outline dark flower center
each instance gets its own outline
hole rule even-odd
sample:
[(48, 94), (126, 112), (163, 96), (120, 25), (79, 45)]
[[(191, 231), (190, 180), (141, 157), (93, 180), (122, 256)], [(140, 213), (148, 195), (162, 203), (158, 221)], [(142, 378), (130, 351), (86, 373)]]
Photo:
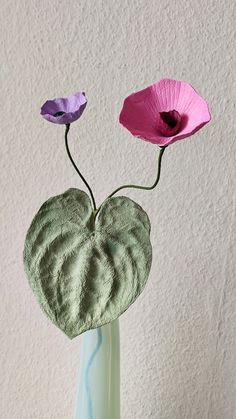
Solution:
[(177, 119), (176, 119), (174, 114), (172, 113), (174, 112), (160, 112), (161, 119), (163, 120), (165, 124), (167, 124), (170, 128), (174, 128), (175, 127), (177, 123)]
[(178, 111), (174, 110), (170, 110), (172, 111), (166, 111), (160, 112), (158, 116), (157, 127), (158, 131), (164, 136), (172, 136), (176, 134), (180, 131), (181, 123), (181, 117)]
[(63, 115), (66, 113), (63, 111), (59, 111), (53, 114), (54, 117), (58, 117)]

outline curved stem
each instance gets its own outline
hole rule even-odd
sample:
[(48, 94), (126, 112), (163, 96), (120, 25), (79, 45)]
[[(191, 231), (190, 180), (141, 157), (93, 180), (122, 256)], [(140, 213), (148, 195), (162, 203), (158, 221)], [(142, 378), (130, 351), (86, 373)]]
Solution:
[[(155, 181), (153, 185), (149, 186), (145, 186), (130, 184), (125, 185), (121, 186), (111, 193), (107, 198), (107, 199), (110, 198), (119, 191), (126, 188), (132, 188), (146, 190), (150, 190), (154, 189), (157, 185), (160, 179), (161, 169), (161, 164), (163, 155), (165, 150), (167, 146), (162, 146), (164, 147), (160, 147), (160, 150), (158, 158), (158, 163), (157, 176)], [(96, 217), (101, 208), (101, 205), (95, 212), (95, 217)]]
[(66, 124), (65, 136), (65, 140), (66, 150), (69, 158), (73, 166), (88, 189), (90, 194), (94, 210), (95, 212), (96, 210), (96, 205), (94, 196), (91, 188), (87, 182), (84, 177), (79, 170), (74, 161), (71, 155), (68, 144), (68, 133), (70, 128), (70, 124)]
[(136, 185), (132, 184), (129, 184), (121, 186), (118, 188), (108, 196), (108, 198), (112, 197), (115, 194), (122, 189), (127, 188), (133, 188), (145, 190), (150, 190), (154, 189), (159, 181), (160, 177), (161, 169), (161, 163), (162, 157), (166, 147), (162, 147), (160, 150), (158, 160), (158, 168), (157, 177), (153, 185), (149, 187), (145, 186)]

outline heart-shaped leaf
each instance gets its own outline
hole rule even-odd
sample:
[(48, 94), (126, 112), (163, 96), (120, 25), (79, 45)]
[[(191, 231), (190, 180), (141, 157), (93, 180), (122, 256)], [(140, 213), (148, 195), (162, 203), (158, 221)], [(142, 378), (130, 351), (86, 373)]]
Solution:
[(77, 189), (69, 189), (64, 193), (45, 202), (36, 215), (28, 231), (25, 242), (24, 257), (25, 269), (32, 289), (41, 307), (54, 324), (58, 326), (66, 335), (72, 338), (87, 330), (101, 326), (114, 320), (130, 306), (142, 291), (147, 280), (151, 265), (152, 251), (150, 240), (150, 223), (147, 215), (138, 204), (126, 197), (116, 197), (107, 199), (103, 204), (95, 221), (90, 199), (86, 193)]

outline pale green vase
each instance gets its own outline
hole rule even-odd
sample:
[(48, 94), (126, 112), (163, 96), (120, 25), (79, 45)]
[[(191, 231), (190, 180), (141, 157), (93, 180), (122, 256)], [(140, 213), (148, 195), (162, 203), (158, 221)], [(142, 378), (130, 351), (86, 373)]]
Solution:
[(119, 326), (119, 319), (101, 327), (84, 333), (81, 338), (80, 367), (75, 414), (74, 419), (120, 419), (120, 349)]

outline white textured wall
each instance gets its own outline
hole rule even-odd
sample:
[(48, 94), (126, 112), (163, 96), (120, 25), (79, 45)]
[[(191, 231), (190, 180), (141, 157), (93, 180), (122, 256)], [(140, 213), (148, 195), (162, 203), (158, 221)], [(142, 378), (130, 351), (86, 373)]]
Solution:
[(34, 214), (46, 199), (72, 186), (81, 187), (80, 181), (67, 160), (64, 148), (63, 127), (51, 125), (40, 118), (38, 110), (44, 99), (71, 93), (81, 89), (86, 92), (89, 102), (82, 119), (73, 125), (71, 132), (73, 153), (96, 192), (97, 200), (101, 201), (117, 186), (128, 181), (151, 183), (155, 176), (156, 158), (153, 145), (135, 139), (118, 125), (118, 116), (124, 96), (164, 77), (181, 79), (191, 83), (209, 102), (213, 121), (192, 138), (172, 145), (165, 153), (160, 187), (151, 193), (131, 191), (130, 196), (141, 204), (149, 214), (152, 222), (152, 237), (154, 256), (150, 278), (144, 293), (121, 318), (122, 362), (122, 419), (236, 419), (236, 317), (235, 224), (236, 135), (235, 130), (236, 108), (235, 2), (230, 0), (148, 0), (82, 0), (1, 0), (1, 93), (0, 97), (1, 167), (1, 276), (0, 280), (1, 362), (1, 386), (0, 417), (4, 419), (72, 419), (79, 357), (80, 338), (69, 340), (47, 320), (38, 307), (24, 275), (22, 263), (22, 251), (25, 233)]

